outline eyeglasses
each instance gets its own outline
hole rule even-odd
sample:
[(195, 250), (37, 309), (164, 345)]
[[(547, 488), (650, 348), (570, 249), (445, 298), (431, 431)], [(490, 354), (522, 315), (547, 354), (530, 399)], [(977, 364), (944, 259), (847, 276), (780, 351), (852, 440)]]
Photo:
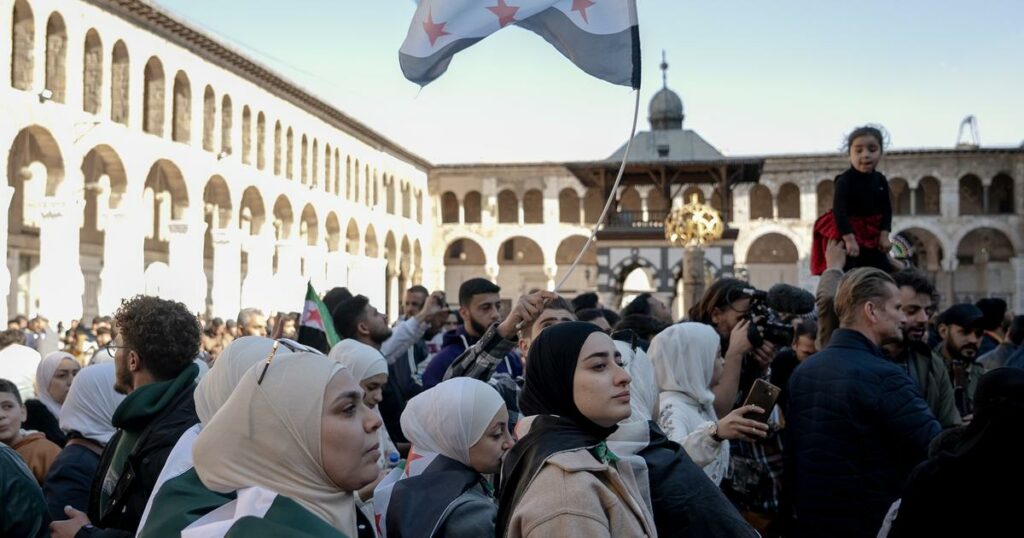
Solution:
[(286, 338), (275, 340), (271, 350), (264, 362), (264, 366), (257, 381), (257, 386), (261, 384), (274, 357), (279, 346), (284, 346), (289, 352), (309, 352), (323, 355), (317, 350)]
[(103, 347), (112, 355), (114, 355), (118, 349), (128, 349), (128, 346), (122, 344), (120, 345), (111, 342)]

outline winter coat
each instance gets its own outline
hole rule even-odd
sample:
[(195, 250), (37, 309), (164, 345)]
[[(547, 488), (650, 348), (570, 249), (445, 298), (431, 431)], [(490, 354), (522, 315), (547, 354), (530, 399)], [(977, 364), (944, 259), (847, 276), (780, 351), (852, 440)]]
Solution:
[(943, 360), (934, 354), (923, 344), (910, 345), (904, 352), (903, 366), (916, 384), (930, 409), (943, 428), (949, 428), (961, 425), (962, 421), (955, 404), (953, 387)]
[(61, 450), (58, 446), (46, 439), (43, 433), (37, 432), (29, 432), (24, 434), (20, 440), (11, 446), (23, 459), (40, 485), (44, 482), (46, 476), (52, 464), (57, 457)]
[(0, 536), (31, 538), (50, 537), (49, 528), (50, 518), (47, 513), (44, 499), (41, 491), (30, 471), (16, 452), (0, 442), (0, 517)]
[(44, 403), (36, 399), (25, 400), (25, 406), (27, 414), (27, 420), (23, 423), (22, 428), (26, 430), (33, 430), (43, 433), (48, 440), (62, 448), (64, 447), (67, 441), (67, 435), (60, 429), (58, 418), (48, 409)]
[[(100, 462), (100, 453), (81, 443), (72, 441), (60, 453), (52, 464), (43, 484), (43, 490), (47, 505), (47, 509), (51, 518), (58, 521), (66, 519), (64, 507), (69, 506), (84, 512), (88, 510), (90, 491), (93, 478)], [(97, 444), (97, 450), (101, 450)]]
[(567, 538), (630, 537), (656, 536), (654, 520), (640, 500), (641, 496), (632, 476), (623, 475), (614, 467), (599, 461), (587, 450), (581, 449), (557, 454), (549, 458), (533, 480), (513, 512), (506, 534), (508, 538), (537, 538), (557, 536)]
[(792, 489), (795, 536), (875, 536), (889, 507), (896, 498), (913, 467), (925, 458), (928, 444), (942, 430), (915, 385), (901, 368), (887, 359), (879, 348), (860, 333), (849, 329), (838, 329), (832, 334), (829, 346), (800, 365), (790, 379), (786, 450), (785, 456), (787, 483)]

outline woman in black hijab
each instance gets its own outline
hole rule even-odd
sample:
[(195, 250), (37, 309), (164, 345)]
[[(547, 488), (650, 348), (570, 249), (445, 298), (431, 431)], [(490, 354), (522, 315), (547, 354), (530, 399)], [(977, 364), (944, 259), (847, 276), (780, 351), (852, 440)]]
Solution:
[(621, 367), (621, 358), (611, 338), (595, 325), (585, 322), (566, 322), (546, 328), (535, 340), (530, 348), (520, 406), (527, 418), (520, 425), (528, 430), (508, 454), (501, 471), (499, 509), (496, 530), (498, 535), (512, 538), (538, 536), (592, 537), (597, 536), (655, 536), (653, 518), (642, 501), (631, 469), (627, 464), (617, 468), (618, 459), (607, 447), (605, 440), (615, 429), (618, 422), (630, 416), (629, 374)]
[(1003, 535), (1019, 525), (1020, 489), (1024, 476), (1024, 461), (1020, 454), (1024, 438), (1024, 370), (1015, 368), (999, 368), (980, 378), (976, 391), (974, 418), (968, 426), (946, 432), (934, 440), (930, 459), (918, 466), (909, 479), (890, 536), (992, 536)]

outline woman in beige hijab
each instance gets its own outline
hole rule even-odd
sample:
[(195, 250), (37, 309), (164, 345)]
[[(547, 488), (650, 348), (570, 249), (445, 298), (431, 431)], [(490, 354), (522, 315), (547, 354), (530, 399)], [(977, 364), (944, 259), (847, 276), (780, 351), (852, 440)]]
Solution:
[[(346, 367), (318, 353), (280, 351), (247, 371), (235, 391), (198, 436), (193, 452), (196, 473), (204, 486), (217, 493), (235, 492), (237, 499), (201, 517), (182, 531), (182, 536), (205, 536), (244, 531), (248, 537), (303, 533), (328, 536), (330, 527), (350, 537), (372, 535), (372, 526), (363, 520), (363, 532), (357, 531), (357, 513), (352, 493), (377, 478), (378, 432), (382, 420), (363, 403), (363, 391)], [(172, 505), (159, 509), (176, 509)]]

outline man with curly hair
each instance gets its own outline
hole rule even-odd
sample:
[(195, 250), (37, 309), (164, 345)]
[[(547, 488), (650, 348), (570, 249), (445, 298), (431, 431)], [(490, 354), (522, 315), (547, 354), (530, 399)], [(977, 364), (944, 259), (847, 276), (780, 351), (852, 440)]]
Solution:
[(182, 434), (198, 422), (193, 397), (199, 367), (192, 363), (199, 350), (200, 332), (197, 319), (183, 304), (150, 296), (137, 296), (123, 302), (114, 317), (117, 335), (113, 342), (115, 369), (115, 390), (128, 395), (115, 411), (111, 422), (119, 430), (106, 446), (93, 482), (88, 515), (69, 507), (64, 510), (70, 519), (50, 524), (54, 537), (127, 537), (135, 535), (148, 498), (171, 450)]

